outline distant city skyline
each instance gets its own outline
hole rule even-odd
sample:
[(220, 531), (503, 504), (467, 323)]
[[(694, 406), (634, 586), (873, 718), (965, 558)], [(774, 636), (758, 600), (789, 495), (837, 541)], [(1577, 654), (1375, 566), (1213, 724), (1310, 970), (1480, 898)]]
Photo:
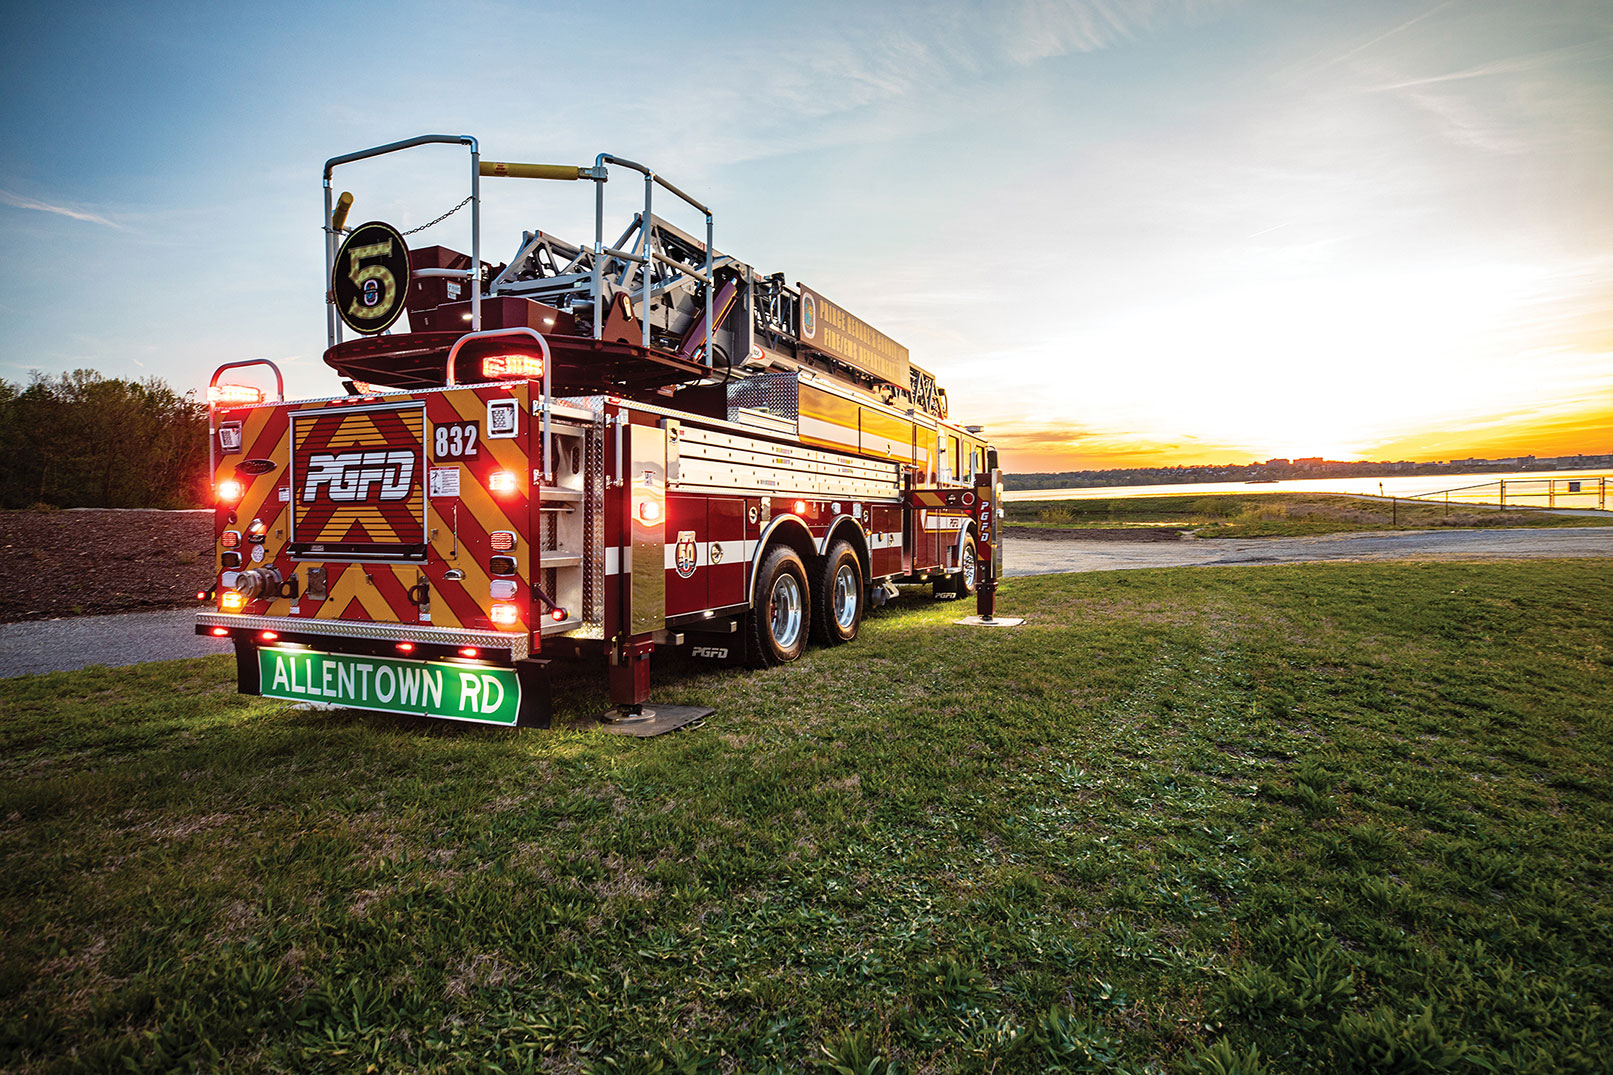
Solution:
[[(1309, 456), (1392, 459), (1613, 453), (1613, 6), (1600, 0), (1318, 4), (1224, 0), (1007, 0), (999, 4), (553, 7), (489, 0), (469, 6), (389, 4), (382, 19), (342, 5), (291, 3), (253, 10), (170, 3), (20, 8), (9, 20), (0, 79), (8, 106), (0, 120), (0, 378), (83, 368), (197, 388), (219, 362), (262, 355), (283, 363), (293, 395), (326, 395), (319, 166), (330, 155), (427, 131), (476, 134), (491, 158), (585, 163), (603, 149), (646, 161), (714, 207), (718, 248), (816, 289), (900, 342), (947, 388), (957, 418), (984, 424), (1011, 469), (1039, 472)], [(487, 185), (483, 256), (507, 260), (525, 228), (581, 239), (591, 234), (591, 198), (575, 185)], [(465, 194), (461, 159), (445, 151), (402, 173), (355, 169), (358, 219), (387, 218), (407, 229), (436, 217)], [(464, 246), (462, 214), (423, 234), (422, 241)], [(621, 218), (632, 211), (632, 184), (610, 185)]]

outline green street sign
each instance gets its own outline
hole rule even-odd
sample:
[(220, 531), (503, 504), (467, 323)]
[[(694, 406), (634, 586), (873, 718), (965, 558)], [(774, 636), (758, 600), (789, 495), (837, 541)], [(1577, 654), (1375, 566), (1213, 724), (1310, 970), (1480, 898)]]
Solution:
[(507, 725), (516, 724), (520, 703), (520, 688), (516, 672), (510, 668), (323, 653), (300, 649), (267, 647), (258, 649), (261, 695), (298, 702), (316, 702), (369, 710)]

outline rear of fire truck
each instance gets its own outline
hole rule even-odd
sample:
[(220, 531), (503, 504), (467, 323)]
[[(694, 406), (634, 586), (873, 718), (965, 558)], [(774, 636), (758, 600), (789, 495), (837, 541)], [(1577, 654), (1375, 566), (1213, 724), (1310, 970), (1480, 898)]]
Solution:
[[(648, 658), (657, 645), (683, 644), (684, 631), (725, 631), (761, 646), (700, 645), (692, 651), (794, 659), (804, 638), (803, 615), (832, 642), (854, 637), (864, 603), (895, 593), (893, 581), (925, 581), (959, 594), (978, 590), (987, 617), (999, 562), (992, 511), (1002, 492), (993, 453), (973, 428), (947, 424), (945, 393), (892, 341), (802, 287), (793, 288), (713, 249), (711, 211), (641, 164), (602, 153), (591, 167), (485, 163), (473, 137), (428, 135), (331, 159), (324, 165), (328, 364), (346, 395), (287, 402), (280, 371), (267, 359), (223, 364), (209, 387), (217, 575), (195, 629), (234, 642), (240, 691), (280, 699), (510, 726), (547, 726), (551, 717), (547, 665), (555, 656), (598, 660), (619, 713), (637, 715), (649, 692)], [(346, 164), (435, 144), (470, 150), (470, 196), (438, 221), (469, 207), (470, 252), (406, 244), (406, 233), (381, 220), (347, 226), (352, 196), (333, 198), (332, 171)], [(591, 247), (528, 231), (510, 263), (492, 266), (480, 256), (480, 180), (486, 176), (595, 183), (595, 238)], [(613, 167), (643, 176), (643, 206), (614, 244), (603, 233), (604, 187)], [(800, 565), (792, 608), (763, 569), (786, 542)], [(655, 215), (656, 191), (704, 217), (705, 241)], [(841, 393), (827, 417), (809, 415), (810, 378)]]
[[(199, 615), (199, 630), (234, 639), (241, 691), (265, 696), (506, 725), (546, 724), (548, 712), (541, 664), (533, 659), (537, 635), (578, 626), (582, 593), (556, 584), (560, 562), (580, 560), (580, 550), (561, 548), (554, 535), (567, 527), (560, 513), (579, 507), (576, 476), (565, 473), (546, 504), (535, 481), (530, 386), (522, 380), (416, 393), (363, 395), (302, 402), (252, 401), (254, 390), (240, 385), (219, 385), (213, 410), (217, 609)], [(546, 589), (535, 548), (546, 535), (550, 560)], [(582, 442), (584, 428), (566, 423), (566, 440)]]

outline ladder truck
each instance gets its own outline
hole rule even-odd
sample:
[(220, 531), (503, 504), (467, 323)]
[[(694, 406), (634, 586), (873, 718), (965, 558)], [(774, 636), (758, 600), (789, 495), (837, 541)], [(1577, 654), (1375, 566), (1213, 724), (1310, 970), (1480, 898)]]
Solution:
[[(652, 735), (710, 711), (651, 705), (651, 653), (672, 646), (698, 658), (757, 667), (796, 661), (810, 641), (833, 646), (855, 639), (866, 610), (895, 596), (897, 583), (931, 583), (938, 595), (976, 596), (980, 615), (990, 620), (1000, 565), (998, 456), (978, 427), (951, 420), (945, 393), (899, 344), (812, 289), (756, 270), (713, 246), (711, 210), (645, 165), (606, 153), (585, 167), (484, 161), (473, 136), (426, 135), (331, 158), (323, 169), (328, 350), (343, 395), (286, 401), (281, 371), (265, 358), (220, 365), (209, 385), (210, 463), (215, 495), (216, 575), (195, 631), (233, 641), (242, 694), (512, 726), (547, 726), (551, 719), (550, 667), (556, 660), (594, 662), (606, 671), (617, 730)], [(469, 151), (469, 252), (407, 243), (404, 232), (381, 219), (350, 226), (351, 193), (333, 199), (333, 174), (352, 163), (442, 144)], [(486, 178), (595, 184), (593, 243), (528, 230), (508, 263), (482, 260), (481, 182)], [(604, 229), (606, 183), (642, 180), (643, 204), (612, 242)], [(657, 198), (705, 223), (705, 235), (688, 233), (655, 213)], [(274, 398), (236, 375), (250, 366), (274, 377)]]

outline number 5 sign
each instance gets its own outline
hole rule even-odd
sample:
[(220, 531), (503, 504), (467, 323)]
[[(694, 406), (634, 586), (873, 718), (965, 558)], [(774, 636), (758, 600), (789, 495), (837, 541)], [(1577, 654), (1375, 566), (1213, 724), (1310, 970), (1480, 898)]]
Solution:
[(332, 281), (332, 293), (338, 312), (344, 323), (359, 333), (376, 334), (390, 327), (403, 312), (410, 273), (409, 251), (401, 235), (390, 225), (380, 222), (370, 222), (357, 227), (343, 243), (336, 258)]

